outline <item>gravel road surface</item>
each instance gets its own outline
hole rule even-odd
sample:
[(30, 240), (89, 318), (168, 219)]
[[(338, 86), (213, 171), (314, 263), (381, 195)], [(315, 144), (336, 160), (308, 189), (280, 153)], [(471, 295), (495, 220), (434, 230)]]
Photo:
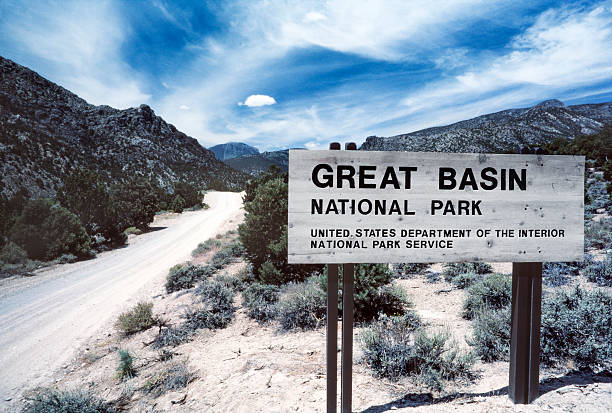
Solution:
[(156, 230), (131, 239), (128, 246), (101, 254), (95, 259), (41, 270), (33, 277), (14, 277), (0, 281), (0, 411), (9, 408), (24, 389), (49, 381), (53, 372), (68, 363), (78, 348), (99, 329), (112, 320), (139, 296), (146, 298), (151, 296), (147, 288), (155, 280), (165, 276), (172, 265), (187, 260), (197, 244), (215, 235), (231, 217), (242, 207), (241, 194), (233, 193), (213, 192), (206, 195), (205, 202), (210, 205), (210, 209), (185, 213), (156, 220), (152, 225)]

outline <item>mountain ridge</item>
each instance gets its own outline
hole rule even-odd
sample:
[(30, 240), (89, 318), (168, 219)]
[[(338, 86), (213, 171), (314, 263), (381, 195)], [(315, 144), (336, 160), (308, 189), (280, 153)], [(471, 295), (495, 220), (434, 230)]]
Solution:
[(0, 194), (9, 196), (24, 188), (31, 197), (54, 196), (63, 179), (73, 171), (84, 168), (95, 169), (109, 183), (135, 176), (145, 176), (169, 191), (177, 181), (186, 181), (204, 187), (212, 186), (230, 189), (240, 189), (249, 177), (233, 169), (215, 158), (214, 154), (200, 145), (197, 140), (179, 131), (159, 116), (147, 105), (121, 110), (104, 105), (95, 106), (64, 88), (44, 78), (35, 72), (10, 60), (0, 56), (0, 169), (2, 173), (0, 180)]
[(247, 155), (259, 154), (260, 152), (258, 148), (252, 146), (245, 143), (239, 142), (229, 142), (220, 144), (207, 148), (213, 152), (216, 158), (223, 161), (237, 157)]

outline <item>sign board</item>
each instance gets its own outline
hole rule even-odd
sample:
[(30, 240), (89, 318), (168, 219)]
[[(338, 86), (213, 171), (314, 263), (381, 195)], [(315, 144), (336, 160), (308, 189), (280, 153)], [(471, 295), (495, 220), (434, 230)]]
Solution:
[(365, 263), (495, 261), (513, 262), (578, 261), (583, 260), (584, 157), (552, 155), (511, 155), (353, 151), (321, 151), (289, 150), (288, 263)]

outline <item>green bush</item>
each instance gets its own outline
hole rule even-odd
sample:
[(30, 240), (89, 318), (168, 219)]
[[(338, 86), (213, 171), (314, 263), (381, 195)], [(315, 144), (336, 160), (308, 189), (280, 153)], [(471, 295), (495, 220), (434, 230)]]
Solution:
[(401, 263), (394, 265), (395, 274), (394, 274), (396, 278), (403, 279), (411, 278), (410, 277), (415, 274), (421, 274), (425, 272), (429, 268), (430, 264), (422, 263)]
[(201, 243), (197, 246), (197, 248), (192, 251), (192, 256), (195, 257), (211, 250), (215, 248), (220, 248), (222, 244), (219, 240), (212, 238), (211, 238)]
[(193, 287), (199, 281), (209, 276), (214, 272), (213, 269), (208, 266), (200, 266), (189, 264), (179, 264), (172, 267), (169, 272), (165, 286), (167, 293), (169, 293)]
[(488, 263), (480, 262), (464, 262), (460, 263), (447, 263), (443, 265), (444, 269), (443, 272), (445, 280), (449, 282), (455, 277), (461, 274), (469, 273), (482, 274), (488, 274), (492, 272), (492, 267)]
[(606, 256), (604, 260), (600, 261), (593, 261), (586, 267), (584, 271), (584, 275), (588, 278), (589, 281), (596, 283), (601, 286), (612, 286), (612, 251), (609, 251)]
[(163, 329), (158, 335), (153, 342), (152, 345), (153, 348), (162, 348), (168, 346), (174, 347), (190, 340), (194, 333), (194, 331), (190, 329), (186, 326), (183, 325), (178, 327), (171, 327)]
[(389, 317), (384, 314), (366, 330), (362, 334), (360, 338), (363, 348), (364, 360), (376, 375), (396, 380), (403, 376), (412, 376), (419, 382), (434, 390), (439, 391), (443, 389), (446, 382), (453, 381), (470, 380), (474, 376), (471, 370), (475, 360), (471, 353), (465, 353), (458, 350), (456, 343), (449, 341), (449, 334), (438, 332), (429, 334), (425, 331), (418, 316), (411, 311), (402, 316)]
[(493, 309), (485, 307), (476, 313), (473, 318), (473, 334), (467, 343), (474, 347), (474, 352), (485, 362), (490, 362), (500, 360), (505, 360), (509, 357), (511, 324), (510, 315), (510, 306), (506, 306), (500, 309)]
[(60, 391), (51, 389), (47, 389), (35, 395), (31, 404), (25, 409), (25, 413), (116, 413), (117, 411), (108, 403), (87, 392), (78, 390), (74, 391)]
[(187, 313), (185, 317), (187, 320), (184, 325), (190, 329), (195, 330), (203, 328), (214, 329), (225, 328), (233, 320), (235, 309), (233, 305), (234, 292), (223, 284), (217, 281), (204, 280), (195, 291), (196, 296), (199, 296), (203, 304), (202, 308)]
[(464, 289), (469, 287), (482, 279), (482, 275), (471, 272), (462, 273), (455, 276), (451, 279), (451, 283), (460, 289)]
[(570, 270), (568, 266), (561, 263), (545, 263), (543, 270), (543, 283), (550, 287), (555, 287), (565, 285), (569, 283), (570, 279), (568, 276)]
[(471, 319), (480, 311), (486, 307), (494, 309), (500, 309), (507, 305), (511, 302), (512, 286), (512, 280), (510, 275), (504, 274), (493, 274), (485, 277), (480, 281), (468, 288), (467, 295), (463, 308), (463, 317), (467, 319)]
[(130, 335), (141, 331), (146, 330), (155, 325), (157, 321), (152, 312), (153, 303), (149, 302), (139, 302), (131, 309), (120, 314), (114, 326), (124, 335)]
[(544, 299), (542, 304), (541, 355), (542, 362), (548, 365), (552, 365), (568, 361), (572, 361), (575, 367), (581, 368), (610, 367), (612, 358), (612, 295), (598, 290), (590, 292), (577, 287), (570, 292), (560, 291)]
[(203, 198), (202, 192), (194, 185), (183, 181), (176, 184), (174, 188), (174, 193), (181, 197), (184, 201), (185, 205), (185, 208), (190, 208), (194, 207), (201, 206)]
[(12, 264), (24, 264), (27, 260), (27, 255), (26, 251), (13, 242), (9, 240), (0, 250), (0, 262)]
[(243, 305), (246, 309), (249, 317), (260, 322), (266, 322), (272, 320), (276, 315), (276, 303), (278, 302), (279, 294), (279, 287), (274, 285), (268, 285), (257, 283), (253, 283), (242, 292), (243, 301)]
[(604, 249), (612, 243), (612, 219), (608, 218), (597, 221), (586, 221), (585, 224), (584, 233), (585, 247), (587, 248)]
[(26, 251), (30, 259), (45, 260), (51, 260), (65, 253), (71, 253), (80, 257), (90, 256), (91, 239), (80, 222), (78, 217), (52, 200), (43, 198), (28, 201), (21, 214), (17, 219), (11, 230), (10, 239)]
[(155, 397), (159, 397), (169, 391), (185, 388), (194, 377), (194, 375), (190, 372), (186, 362), (173, 361), (166, 366), (162, 371), (156, 374), (145, 382), (144, 388), (146, 392), (151, 394)]
[(185, 200), (180, 196), (182, 195), (176, 195), (173, 199), (170, 205), (170, 208), (173, 212), (178, 213), (182, 213), (184, 210), (186, 205)]
[(318, 327), (325, 322), (326, 310), (326, 295), (313, 277), (302, 283), (290, 283), (283, 288), (280, 294), (277, 306), (277, 318), (281, 326), (285, 330), (298, 329), (313, 329)]
[(117, 370), (117, 374), (118, 378), (123, 380), (125, 379), (129, 379), (135, 376), (136, 372), (133, 366), (133, 358), (130, 353), (126, 350), (118, 350), (119, 358), (119, 364)]
[(225, 246), (214, 254), (211, 258), (209, 265), (216, 269), (220, 269), (229, 264), (237, 261), (244, 253), (244, 249), (239, 241), (235, 241), (230, 244)]
[(245, 286), (243, 282), (240, 277), (236, 275), (232, 275), (225, 273), (218, 275), (215, 279), (216, 281), (226, 286), (231, 290), (236, 292), (244, 290)]
[[(268, 283), (272, 281), (278, 285), (292, 281), (301, 281), (314, 271), (322, 269), (320, 265), (289, 265), (287, 261), (287, 203), (288, 189), (286, 176), (277, 168), (260, 175), (259, 178), (249, 183), (244, 198), (244, 208), (246, 212), (244, 220), (238, 229), (240, 240), (244, 247), (246, 257), (253, 265), (255, 273), (261, 282)], [(264, 274), (262, 278), (262, 267)]]
[(155, 214), (159, 207), (161, 189), (143, 177), (135, 177), (123, 183), (114, 185), (111, 189), (111, 196), (116, 215), (115, 214), (116, 223), (120, 232), (132, 226), (144, 231), (148, 229), (149, 224), (153, 222)]

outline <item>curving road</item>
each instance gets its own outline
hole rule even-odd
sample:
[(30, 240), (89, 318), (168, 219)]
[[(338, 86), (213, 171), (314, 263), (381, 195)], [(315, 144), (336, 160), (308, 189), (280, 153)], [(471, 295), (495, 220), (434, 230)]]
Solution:
[(172, 265), (186, 260), (198, 243), (215, 235), (226, 222), (239, 211), (242, 205), (241, 194), (217, 192), (208, 193), (205, 200), (211, 209), (185, 213), (174, 219), (169, 219), (159, 224), (166, 228), (136, 237), (127, 247), (104, 253), (95, 259), (78, 263), (62, 265), (50, 270), (43, 271), (35, 277), (2, 280), (0, 284), (0, 410), (8, 409), (24, 388), (43, 383), (50, 378), (53, 372), (65, 364), (72, 358), (74, 351), (99, 329), (110, 321), (128, 302), (157, 280), (163, 279)]

